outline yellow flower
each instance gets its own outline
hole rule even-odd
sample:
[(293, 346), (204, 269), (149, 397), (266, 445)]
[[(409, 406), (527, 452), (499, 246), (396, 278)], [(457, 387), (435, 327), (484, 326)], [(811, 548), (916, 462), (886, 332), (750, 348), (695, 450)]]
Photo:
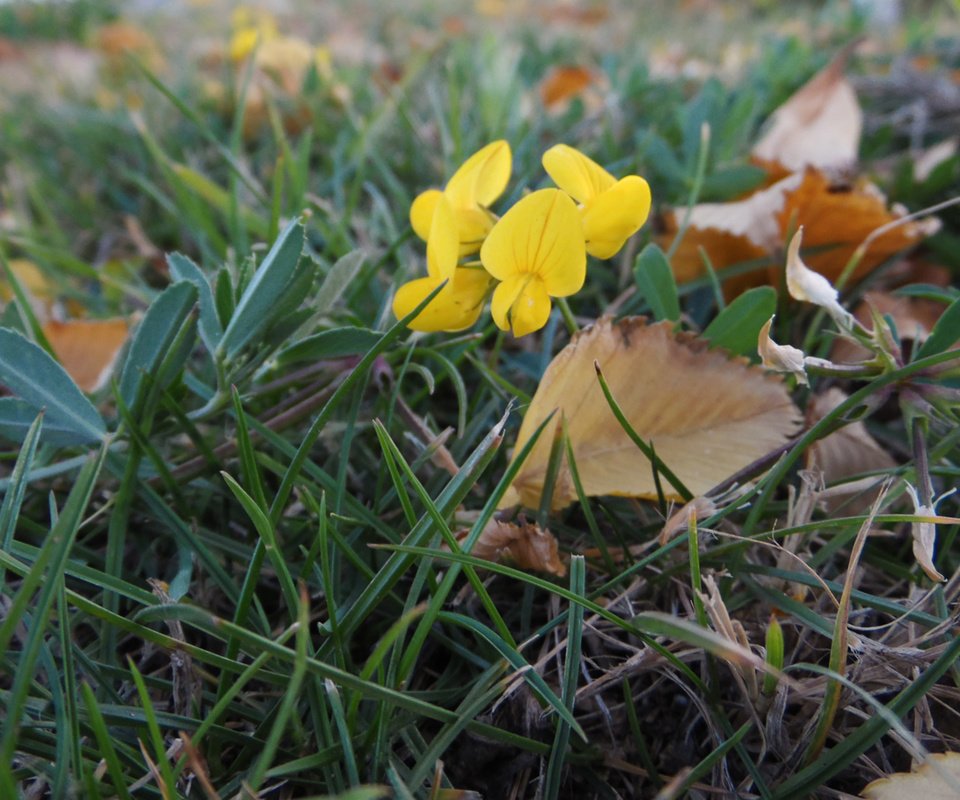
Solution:
[(495, 322), (502, 330), (512, 330), (517, 338), (545, 326), (551, 310), (550, 297), (564, 297), (576, 293), (583, 285), (586, 271), (586, 252), (583, 232), (577, 209), (570, 197), (556, 189), (544, 189), (532, 193), (515, 204), (492, 229), (483, 244), (480, 255), (483, 266), (495, 278), (501, 281), (493, 294), (491, 310)]
[(233, 34), (228, 49), (230, 59), (235, 62), (243, 61), (253, 52), (258, 43), (262, 44), (275, 38), (279, 35), (275, 19), (268, 11), (257, 10), (242, 6), (233, 12), (232, 19)]
[(465, 256), (477, 252), (497, 218), (488, 209), (503, 192), (509, 180), (512, 158), (509, 143), (498, 139), (472, 155), (452, 176), (443, 191), (434, 189), (423, 192), (414, 200), (410, 210), (411, 225), (418, 236), (426, 242), (430, 234), (436, 205), (440, 197), (446, 197), (455, 214), (460, 256)]
[(587, 252), (596, 258), (609, 259), (618, 252), (629, 237), (637, 231), (647, 219), (651, 205), (651, 195), (648, 183), (643, 178), (633, 175), (617, 180), (598, 164), (572, 147), (560, 144), (547, 150), (541, 158), (544, 168), (557, 185), (580, 203)]
[(393, 311), (398, 319), (407, 315), (444, 281), (446, 285), (424, 310), (419, 313), (409, 325), (411, 329), (421, 331), (458, 331), (469, 327), (475, 323), (481, 312), (486, 295), (492, 282), (488, 273), (482, 269), (457, 266), (459, 246), (455, 211), (442, 194), (435, 204), (427, 242), (427, 277), (408, 282), (399, 288), (393, 302)]

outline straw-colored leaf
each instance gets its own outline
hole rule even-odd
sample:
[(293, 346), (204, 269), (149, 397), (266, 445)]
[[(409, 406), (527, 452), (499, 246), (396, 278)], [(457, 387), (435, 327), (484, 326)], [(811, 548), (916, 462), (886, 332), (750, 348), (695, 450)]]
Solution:
[(862, 796), (865, 800), (956, 800), (960, 795), (960, 753), (947, 752), (932, 755), (915, 771), (908, 773), (896, 773), (870, 783), (863, 791)]
[(88, 320), (50, 321), (43, 325), (43, 332), (63, 367), (84, 392), (93, 392), (103, 387), (109, 379), (118, 355), (128, 336), (129, 330), (128, 320), (121, 318), (100, 320)]
[(826, 170), (847, 169), (857, 161), (862, 125), (862, 113), (854, 90), (843, 74), (851, 51), (848, 46), (773, 113), (771, 126), (752, 150), (753, 157), (762, 162), (771, 162), (789, 171), (795, 171), (810, 166)]
[[(524, 418), (517, 440), (516, 453), (550, 414), (557, 410), (529, 455), (502, 503), (538, 507), (543, 490), (552, 444), (562, 418), (565, 422), (583, 489), (587, 496), (614, 495), (653, 498), (658, 496), (651, 464), (618, 423), (598, 383), (595, 364), (601, 369), (612, 394), (636, 433), (655, 448), (658, 457), (695, 496), (704, 493), (787, 441), (800, 425), (800, 416), (780, 378), (716, 349), (710, 350), (706, 341), (674, 332), (670, 323), (648, 324), (640, 317), (615, 322), (605, 317), (576, 336), (548, 367)], [(551, 497), (554, 510), (570, 504), (577, 497), (569, 466), (563, 462)], [(679, 499), (664, 480), (664, 491), (673, 499)]]

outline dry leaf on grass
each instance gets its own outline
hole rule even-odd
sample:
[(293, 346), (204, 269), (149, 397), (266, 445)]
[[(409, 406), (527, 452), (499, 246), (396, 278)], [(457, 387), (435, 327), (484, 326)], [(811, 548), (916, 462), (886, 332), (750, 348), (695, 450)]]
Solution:
[[(884, 226), (892, 226), (869, 243), (851, 277), (856, 282), (892, 256), (918, 243), (938, 229), (939, 223), (935, 218), (892, 225), (904, 217), (906, 211), (898, 206), (889, 207), (885, 197), (872, 183), (862, 182), (852, 185), (834, 185), (824, 174), (813, 169), (789, 176), (743, 200), (733, 202), (697, 204), (691, 211), (691, 223), (671, 262), (678, 282), (689, 281), (705, 273), (705, 264), (700, 252), (702, 248), (716, 271), (755, 260), (754, 269), (725, 281), (725, 287), (731, 295), (762, 283), (779, 284), (782, 268), (779, 253), (786, 245), (787, 236), (799, 226), (804, 228), (804, 259), (809, 267), (835, 283), (855, 252), (872, 233)], [(684, 208), (665, 213), (662, 240), (666, 248), (671, 244), (685, 213)]]
[[(851, 277), (856, 281), (893, 256), (935, 232), (939, 223), (934, 219), (896, 223), (907, 213), (901, 207), (890, 207), (878, 187), (867, 181), (848, 182), (835, 179), (856, 164), (862, 124), (862, 113), (852, 88), (842, 73), (854, 45), (849, 46), (773, 113), (771, 126), (752, 150), (752, 158), (767, 170), (770, 184), (747, 197), (733, 202), (696, 204), (691, 210), (690, 227), (677, 249), (672, 265), (679, 283), (705, 274), (704, 252), (716, 270), (753, 262), (752, 270), (726, 278), (724, 288), (729, 297), (765, 282), (778, 287), (781, 275), (780, 254), (793, 230), (802, 225), (805, 229), (805, 259), (810, 267), (835, 282), (862, 243), (880, 227), (891, 226), (870, 242)], [(680, 209), (664, 214), (663, 246), (670, 245), (687, 210)]]
[[(709, 350), (707, 341), (674, 332), (668, 322), (648, 326), (642, 318), (629, 318), (616, 323), (606, 317), (579, 333), (551, 362), (523, 419), (514, 453), (518, 453), (540, 424), (555, 410), (560, 410), (546, 426), (500, 505), (539, 506), (552, 444), (563, 417), (586, 496), (613, 495), (653, 498), (657, 496), (651, 464), (619, 425), (598, 383), (594, 363), (598, 363), (612, 393), (636, 432), (655, 447), (657, 455), (695, 495), (701, 495), (785, 442), (799, 428), (800, 416), (780, 378), (718, 350)], [(575, 486), (564, 458), (553, 490), (552, 507), (559, 510), (576, 500)], [(663, 485), (668, 498), (680, 499), (668, 484)]]
[[(886, 470), (896, 466), (896, 461), (870, 434), (863, 422), (855, 421), (814, 443), (806, 452), (806, 468), (823, 474), (823, 484), (830, 485), (841, 483), (855, 475)], [(859, 481), (846, 493), (834, 490), (821, 499), (831, 513), (841, 505), (850, 514), (864, 513), (870, 508), (878, 493), (883, 476), (877, 476), (876, 487), (867, 491)], [(808, 423), (814, 424), (831, 412), (848, 397), (843, 391), (835, 387), (822, 394), (813, 396), (808, 411)]]
[(804, 169), (809, 166), (828, 171), (848, 169), (857, 162), (862, 125), (862, 114), (855, 92), (843, 74), (855, 43), (846, 47), (822, 70), (796, 92), (772, 114), (772, 125), (751, 151), (752, 156), (775, 173), (778, 167), (784, 174)]
[[(495, 562), (509, 560), (520, 568), (547, 573), (561, 577), (566, 574), (566, 567), (559, 557), (557, 540), (549, 530), (541, 529), (536, 523), (524, 521), (519, 523), (503, 522), (492, 518), (487, 524), (472, 549), (471, 554), (479, 558)], [(456, 537), (461, 540), (466, 536), (467, 531), (460, 531)]]
[(583, 67), (574, 65), (555, 65), (549, 70), (540, 83), (539, 90), (541, 101), (546, 108), (552, 110), (562, 106), (565, 102), (583, 94), (596, 80), (595, 73)]
[(960, 753), (949, 752), (931, 755), (927, 761), (912, 773), (896, 773), (889, 776), (872, 782), (863, 790), (862, 797), (866, 800), (956, 800), (960, 795)]
[(103, 387), (108, 381), (117, 357), (128, 335), (129, 327), (126, 319), (117, 318), (102, 320), (70, 320), (65, 322), (51, 321), (43, 324), (43, 332), (63, 367), (84, 392), (93, 392)]

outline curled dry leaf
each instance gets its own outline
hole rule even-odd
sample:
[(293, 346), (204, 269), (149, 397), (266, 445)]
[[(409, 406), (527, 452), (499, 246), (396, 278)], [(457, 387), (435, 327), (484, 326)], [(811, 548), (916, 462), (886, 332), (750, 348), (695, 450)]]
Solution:
[(933, 800), (956, 800), (960, 795), (960, 753), (948, 752), (932, 755), (917, 769), (910, 773), (896, 773), (875, 781), (865, 787), (861, 796), (866, 800)]
[(93, 392), (103, 387), (108, 381), (119, 353), (128, 336), (129, 327), (126, 319), (116, 318), (103, 320), (71, 320), (63, 322), (51, 321), (43, 325), (43, 331), (62, 366), (84, 392)]
[[(678, 282), (694, 279), (705, 273), (704, 252), (716, 270), (747, 264), (753, 268), (725, 279), (725, 290), (731, 296), (764, 282), (779, 285), (782, 269), (779, 255), (789, 235), (799, 224), (806, 228), (807, 264), (834, 283), (867, 237), (883, 226), (886, 230), (871, 240), (860, 257), (851, 279), (859, 279), (896, 254), (921, 241), (936, 230), (937, 220), (901, 222), (905, 210), (889, 205), (876, 186), (868, 182), (838, 182), (833, 176), (848, 173), (857, 160), (863, 116), (856, 97), (843, 72), (854, 44), (844, 49), (834, 60), (774, 112), (770, 128), (752, 150), (752, 158), (767, 170), (769, 185), (746, 198), (732, 202), (699, 204), (691, 209), (691, 224), (672, 261)], [(665, 213), (663, 243), (671, 244), (686, 210)]]
[[(939, 228), (938, 219), (904, 220), (905, 209), (890, 206), (874, 184), (864, 181), (852, 185), (834, 184), (825, 174), (813, 169), (789, 176), (743, 200), (727, 203), (698, 204), (692, 208), (690, 226), (675, 253), (672, 264), (678, 282), (693, 280), (705, 273), (701, 247), (715, 270), (752, 263), (753, 269), (727, 279), (724, 286), (731, 295), (763, 283), (779, 285), (783, 267), (778, 254), (787, 245), (787, 237), (799, 225), (804, 226), (804, 259), (810, 268), (835, 282), (868, 236), (874, 236), (861, 253), (850, 279), (858, 280), (898, 253), (920, 242)], [(665, 247), (669, 247), (676, 235), (685, 209), (666, 212), (663, 220), (664, 231), (660, 238)], [(884, 233), (874, 235), (883, 226)]]
[[(618, 423), (596, 378), (596, 361), (614, 397), (637, 434), (655, 447), (657, 455), (694, 495), (701, 495), (785, 442), (799, 428), (800, 416), (780, 378), (716, 349), (709, 350), (707, 341), (674, 332), (669, 322), (647, 325), (643, 318), (629, 318), (616, 322), (604, 317), (593, 326), (578, 333), (550, 364), (526, 413), (518, 435), (516, 454), (551, 413), (557, 410), (527, 458), (500, 505), (539, 506), (553, 441), (563, 418), (585, 495), (614, 495), (653, 498), (657, 496), (651, 464)], [(569, 505), (577, 496), (568, 463), (563, 458), (553, 490), (552, 505), (555, 510)], [(672, 500), (680, 498), (665, 481), (663, 489)]]
[[(559, 557), (557, 541), (550, 531), (540, 528), (536, 523), (524, 521), (518, 523), (504, 522), (492, 518), (486, 525), (471, 552), (476, 557), (495, 562), (509, 560), (520, 568), (547, 573), (561, 577), (566, 574), (566, 567)], [(463, 539), (467, 532), (463, 530), (457, 534), (457, 539)]]
[(844, 75), (848, 59), (856, 43), (846, 47), (823, 69), (795, 93), (773, 113), (770, 127), (750, 152), (757, 161), (766, 163), (774, 171), (779, 168), (789, 173), (809, 167), (832, 171), (848, 169), (857, 162), (863, 115), (854, 90)]
[[(870, 434), (863, 422), (857, 421), (849, 424), (814, 443), (806, 452), (806, 468), (821, 474), (825, 485), (841, 484), (848, 479), (861, 474), (888, 470), (896, 466), (896, 461)], [(884, 476), (878, 476), (874, 487), (866, 492), (859, 481), (846, 493), (833, 490), (822, 500), (830, 513), (841, 505), (850, 513), (861, 513), (869, 510), (879, 491)], [(813, 425), (831, 412), (848, 397), (841, 389), (834, 387), (813, 397), (808, 408), (808, 422)]]

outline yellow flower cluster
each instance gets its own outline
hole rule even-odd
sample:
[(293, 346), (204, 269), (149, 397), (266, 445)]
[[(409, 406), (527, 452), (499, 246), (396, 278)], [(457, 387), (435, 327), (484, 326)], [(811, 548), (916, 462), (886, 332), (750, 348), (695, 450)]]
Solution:
[[(415, 233), (427, 243), (427, 276), (402, 285), (394, 298), (393, 309), (398, 319), (406, 316), (441, 284), (443, 288), (409, 325), (419, 331), (460, 331), (475, 324), (489, 296), (494, 323), (518, 337), (544, 327), (550, 314), (552, 297), (566, 297), (579, 291), (585, 280), (587, 254), (602, 259), (612, 258), (647, 219), (652, 201), (647, 181), (633, 174), (619, 180), (574, 148), (558, 144), (543, 154), (542, 165), (558, 187), (530, 192), (499, 218), (489, 208), (504, 191), (510, 178), (512, 155), (507, 141), (495, 141), (474, 154), (456, 171), (443, 190), (429, 190), (417, 196), (410, 209), (410, 220)], [(479, 261), (469, 259), (479, 251)]]

